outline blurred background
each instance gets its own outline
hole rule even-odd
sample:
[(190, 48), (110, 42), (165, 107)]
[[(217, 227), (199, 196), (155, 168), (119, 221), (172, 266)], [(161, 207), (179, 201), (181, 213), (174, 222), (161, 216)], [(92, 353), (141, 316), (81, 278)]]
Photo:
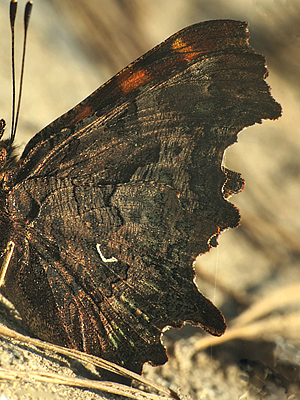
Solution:
[[(227, 339), (225, 335), (223, 343), (205, 342), (207, 335), (200, 330), (186, 325), (181, 331), (169, 330), (163, 337), (170, 359), (164, 367), (145, 367), (145, 376), (174, 389), (181, 388), (180, 393), (188, 399), (290, 399), (299, 390), (300, 338), (300, 317), (299, 313), (300, 293), (300, 125), (299, 121), (300, 79), (300, 0), (210, 0), (150, 0), (35, 0), (28, 37), (23, 97), (17, 141), (21, 149), (35, 133), (79, 102), (118, 71), (136, 58), (180, 29), (191, 24), (210, 19), (228, 18), (248, 21), (251, 37), (250, 42), (255, 51), (265, 54), (270, 75), (267, 81), (272, 89), (272, 95), (283, 106), (283, 116), (277, 121), (265, 121), (240, 133), (239, 142), (226, 151), (225, 162), (227, 167), (241, 173), (246, 182), (245, 190), (230, 200), (239, 208), (242, 218), (241, 227), (226, 231), (219, 237), (219, 246), (198, 259), (196, 266), (198, 287), (223, 311), (229, 326)], [(9, 0), (0, 0), (0, 35), (1, 47), (0, 70), (0, 117), (5, 119), (9, 128), (11, 116), (10, 31), (8, 12)], [(20, 0), (16, 34), (18, 70), (22, 45), (24, 1)]]

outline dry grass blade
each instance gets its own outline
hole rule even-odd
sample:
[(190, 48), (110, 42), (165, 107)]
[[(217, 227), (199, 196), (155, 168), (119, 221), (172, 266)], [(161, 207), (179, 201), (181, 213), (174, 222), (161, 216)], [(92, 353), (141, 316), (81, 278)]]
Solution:
[(198, 341), (195, 346), (194, 352), (199, 351), (211, 346), (219, 345), (234, 339), (254, 340), (255, 339), (274, 339), (278, 335), (288, 338), (298, 338), (300, 327), (300, 316), (299, 312), (291, 312), (284, 315), (267, 317), (257, 321), (261, 318), (286, 306), (300, 301), (300, 284), (295, 284), (276, 290), (275, 292), (256, 302), (237, 318), (233, 320), (228, 329), (223, 336), (218, 338), (214, 337), (206, 337)]
[(231, 326), (241, 326), (245, 325), (262, 317), (272, 312), (283, 308), (290, 304), (300, 301), (300, 285), (299, 283), (291, 285), (278, 289), (274, 293), (270, 294), (264, 298), (257, 301), (238, 317), (231, 321)]
[[(47, 379), (54, 379), (53, 383), (61, 383), (67, 385), (71, 385), (101, 390), (116, 394), (121, 394), (126, 397), (129, 396), (136, 399), (164, 399), (162, 398), (179, 399), (175, 392), (161, 385), (159, 385), (137, 374), (115, 364), (95, 356), (89, 355), (76, 350), (72, 350), (68, 349), (22, 335), (0, 324), (0, 335), (13, 339), (26, 344), (33, 345), (40, 348), (67, 356), (82, 362), (89, 363), (101, 368), (111, 371), (120, 375), (125, 376), (151, 388), (152, 388), (165, 395), (166, 397), (145, 393), (139, 390), (122, 385), (109, 382), (98, 381), (94, 381), (83, 379), (72, 379), (72, 384), (70, 378), (55, 374), (38, 373), (36, 379), (44, 381)], [(7, 373), (7, 379), (15, 374), (19, 377), (21, 377), (20, 371), (6, 371)], [(29, 374), (24, 372), (24, 376), (23, 379), (28, 379), (25, 377)], [(32, 372), (29, 372), (30, 377), (33, 377)], [(1, 371), (1, 377), (4, 370)], [(59, 382), (55, 381), (56, 378)]]
[(132, 398), (138, 400), (164, 400), (167, 398), (155, 394), (145, 393), (140, 390), (113, 382), (109, 382), (89, 380), (86, 379), (72, 378), (52, 373), (42, 372), (37, 373), (32, 371), (28, 372), (16, 370), (9, 370), (0, 368), (0, 379), (13, 380), (34, 380), (42, 382), (50, 382), (54, 384), (60, 384), (84, 388), (97, 389), (109, 393)]
[(199, 340), (194, 347), (194, 352), (204, 349), (208, 347), (222, 344), (231, 340), (238, 339), (251, 340), (258, 339), (274, 339), (276, 335), (287, 336), (292, 339), (296, 339), (299, 337), (300, 323), (300, 317), (299, 313), (292, 313), (282, 316), (272, 317), (241, 327), (229, 328), (223, 336), (219, 338), (213, 337), (209, 337)]

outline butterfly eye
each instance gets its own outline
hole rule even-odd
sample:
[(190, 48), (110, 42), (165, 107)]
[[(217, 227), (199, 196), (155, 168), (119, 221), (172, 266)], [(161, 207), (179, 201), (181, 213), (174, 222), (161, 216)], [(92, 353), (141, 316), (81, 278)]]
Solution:
[(6, 172), (10, 170), (17, 165), (17, 161), (18, 157), (16, 153), (16, 147), (11, 145), (11, 140), (9, 139), (5, 139), (7, 140), (0, 141), (0, 180), (2, 181)]
[[(6, 162), (7, 151), (5, 147), (3, 146), (3, 142), (0, 142), (0, 171), (1, 173)], [(4, 133), (6, 124), (3, 118), (2, 120), (1, 118), (0, 123), (0, 139), (1, 139)], [(1, 179), (2, 181), (2, 177), (1, 175)]]
[(4, 133), (6, 124), (4, 119), (1, 119), (0, 122), (0, 139), (1, 139)]
[(1, 147), (0, 150), (0, 170), (2, 170), (6, 162), (7, 150), (3, 147)]

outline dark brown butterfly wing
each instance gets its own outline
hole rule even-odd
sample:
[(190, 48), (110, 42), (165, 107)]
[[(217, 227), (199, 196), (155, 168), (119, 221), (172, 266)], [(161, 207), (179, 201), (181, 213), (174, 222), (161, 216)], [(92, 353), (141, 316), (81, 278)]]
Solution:
[(166, 352), (160, 341), (162, 329), (167, 326), (180, 327), (186, 320), (216, 335), (223, 334), (225, 327), (223, 316), (195, 287), (192, 263), (196, 256), (210, 249), (210, 239), (228, 227), (236, 227), (239, 222), (239, 211), (223, 198), (242, 188), (242, 181), (238, 174), (220, 168), (225, 147), (235, 142), (238, 131), (265, 118), (275, 119), (280, 115), (280, 107), (271, 96), (264, 80), (266, 73), (263, 57), (254, 53), (248, 45), (247, 24), (236, 21), (211, 21), (192, 26), (179, 32), (126, 68), (77, 106), (37, 134), (27, 145), (18, 168), (10, 177), (13, 188), (7, 196), (6, 206), (10, 227), (8, 238), (16, 242), (16, 248), (7, 276), (4, 292), (15, 304), (26, 323), (37, 335), (50, 341), (101, 356), (140, 373), (145, 361), (158, 365), (166, 361)]

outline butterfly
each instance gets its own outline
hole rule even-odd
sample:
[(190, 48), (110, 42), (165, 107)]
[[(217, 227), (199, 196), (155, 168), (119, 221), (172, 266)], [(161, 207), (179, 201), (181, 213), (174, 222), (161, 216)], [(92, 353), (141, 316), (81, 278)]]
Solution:
[[(264, 57), (254, 52), (250, 47), (247, 23), (233, 20), (217, 20), (195, 24), (178, 32), (125, 68), (76, 106), (43, 129), (31, 139), (18, 160), (11, 138), (0, 141), (1, 186), (0, 191), (0, 262), (10, 256), (1, 292), (15, 305), (24, 322), (35, 335), (50, 342), (103, 357), (140, 374), (145, 361), (158, 366), (167, 361), (166, 351), (160, 340), (162, 332), (166, 327), (181, 328), (186, 321), (218, 337), (227, 328), (223, 315), (198, 289), (194, 282), (193, 260), (217, 244), (217, 236), (225, 229), (239, 225), (239, 211), (226, 199), (243, 188), (243, 181), (239, 174), (222, 167), (223, 151), (237, 140), (237, 133), (242, 129), (266, 119), (277, 119), (281, 112), (280, 105), (273, 99), (265, 80), (267, 73)], [(5, 121), (1, 120), (1, 138), (4, 133)]]

